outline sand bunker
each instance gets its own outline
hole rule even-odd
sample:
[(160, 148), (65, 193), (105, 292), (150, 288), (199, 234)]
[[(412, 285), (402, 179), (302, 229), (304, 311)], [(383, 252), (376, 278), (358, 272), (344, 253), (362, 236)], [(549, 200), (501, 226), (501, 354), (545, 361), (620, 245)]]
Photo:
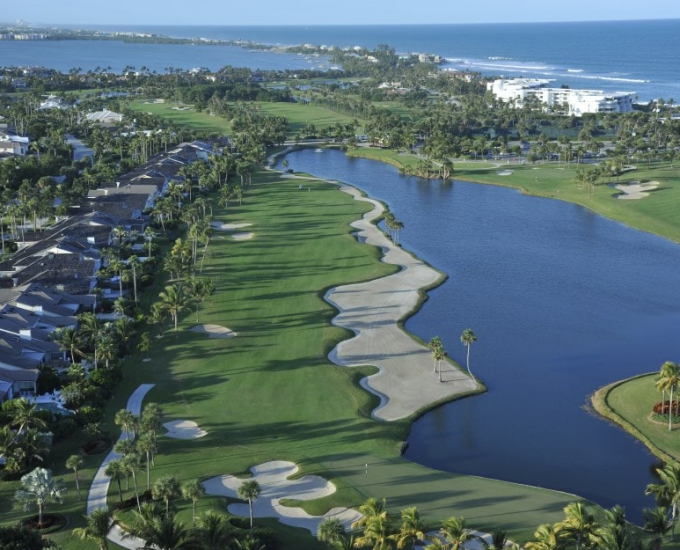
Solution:
[(514, 172), (510, 170), (504, 170), (496, 172), (497, 175), (502, 176), (508, 176), (512, 174)]
[[(260, 495), (253, 505), (253, 517), (276, 517), (284, 524), (307, 529), (316, 535), (319, 524), (324, 520), (330, 518), (337, 519), (346, 527), (361, 517), (360, 513), (347, 508), (333, 508), (322, 516), (310, 516), (300, 508), (281, 506), (280, 499), (312, 500), (324, 497), (334, 493), (336, 489), (332, 483), (318, 476), (309, 475), (293, 480), (287, 479), (299, 470), (295, 463), (284, 461), (272, 461), (251, 468), (253, 478), (261, 487)], [(229, 475), (225, 475), (209, 479), (203, 483), (208, 494), (236, 498), (238, 489), (245, 479)], [(228, 511), (233, 514), (247, 517), (249, 513), (248, 503), (229, 504)]]
[(255, 233), (249, 232), (245, 232), (243, 233), (235, 233), (232, 235), (232, 239), (235, 240), (239, 241), (246, 240), (253, 238), (254, 234)]
[(207, 435), (207, 432), (199, 428), (195, 422), (186, 420), (178, 420), (165, 423), (162, 425), (168, 430), (165, 436), (177, 439), (195, 439)]
[(212, 222), (211, 226), (215, 229), (221, 231), (234, 231), (242, 228), (251, 226), (253, 223), (230, 223)]
[(197, 325), (189, 329), (195, 332), (200, 332), (207, 333), (210, 338), (229, 338), (233, 337), (238, 334), (233, 331), (225, 327), (219, 325), (207, 324)]
[(617, 199), (628, 200), (638, 200), (649, 196), (649, 192), (655, 189), (660, 185), (658, 181), (645, 182), (647, 183), (631, 182), (628, 184), (620, 184), (613, 187), (622, 193), (615, 196)]

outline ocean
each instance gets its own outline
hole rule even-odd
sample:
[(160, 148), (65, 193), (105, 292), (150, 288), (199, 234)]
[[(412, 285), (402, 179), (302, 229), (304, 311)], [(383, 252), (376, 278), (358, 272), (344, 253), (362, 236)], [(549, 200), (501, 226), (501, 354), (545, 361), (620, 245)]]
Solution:
[[(144, 32), (179, 37), (238, 40), (281, 45), (311, 44), (344, 47), (360, 46), (372, 48), (380, 44), (390, 45), (400, 53), (432, 53), (444, 57), (443, 69), (479, 71), (486, 76), (524, 77), (555, 79), (555, 86), (634, 92), (640, 101), (662, 98), (668, 100), (680, 97), (680, 80), (677, 73), (677, 53), (680, 49), (680, 19), (666, 20), (506, 24), (344, 26), (88, 26), (79, 28)], [(250, 51), (241, 47), (144, 44), (127, 44), (119, 42), (17, 42), (1, 41), (0, 46), (0, 66), (45, 66), (65, 71), (78, 66), (86, 71), (98, 67), (109, 67), (118, 72), (126, 65), (145, 66), (162, 73), (169, 67), (185, 69), (204, 67), (215, 70), (226, 65), (245, 66), (255, 69), (314, 68), (327, 69), (330, 65), (328, 58)]]

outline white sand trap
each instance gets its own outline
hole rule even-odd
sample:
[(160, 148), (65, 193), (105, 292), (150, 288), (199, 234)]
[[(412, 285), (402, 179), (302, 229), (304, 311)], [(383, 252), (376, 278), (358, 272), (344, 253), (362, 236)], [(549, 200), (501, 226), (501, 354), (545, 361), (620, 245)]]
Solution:
[(508, 176), (512, 174), (514, 172), (510, 170), (504, 170), (496, 172), (497, 175), (502, 176)]
[(649, 196), (649, 192), (657, 188), (661, 184), (657, 181), (645, 182), (647, 183), (631, 182), (628, 184), (620, 184), (613, 187), (622, 193), (616, 196), (617, 199), (628, 200), (638, 200)]
[(234, 231), (242, 228), (251, 226), (253, 223), (230, 223), (212, 222), (211, 226), (215, 229), (221, 231)]
[(195, 332), (200, 332), (207, 333), (210, 338), (229, 338), (233, 337), (237, 335), (237, 333), (228, 328), (219, 325), (207, 324), (197, 325), (189, 329)]
[(235, 240), (239, 241), (252, 239), (254, 237), (254, 233), (250, 232), (246, 232), (242, 233), (235, 233), (232, 235), (232, 239)]
[[(293, 480), (287, 479), (299, 470), (294, 463), (286, 461), (272, 461), (251, 468), (253, 478), (261, 487), (260, 495), (253, 505), (253, 516), (258, 517), (276, 517), (284, 524), (307, 529), (316, 535), (319, 524), (327, 518), (337, 519), (346, 527), (361, 517), (360, 513), (347, 508), (333, 508), (322, 516), (310, 516), (300, 508), (281, 506), (280, 499), (312, 500), (324, 497), (334, 493), (336, 489), (332, 483), (318, 476), (309, 475)], [(203, 483), (207, 494), (237, 498), (237, 490), (245, 479), (229, 475), (225, 475), (209, 479)], [(229, 504), (228, 512), (245, 517), (249, 516), (249, 507), (247, 503)]]
[(175, 421), (172, 421), (162, 424), (168, 430), (165, 436), (177, 439), (195, 439), (207, 435), (206, 431), (199, 428), (195, 422), (186, 420), (179, 420)]

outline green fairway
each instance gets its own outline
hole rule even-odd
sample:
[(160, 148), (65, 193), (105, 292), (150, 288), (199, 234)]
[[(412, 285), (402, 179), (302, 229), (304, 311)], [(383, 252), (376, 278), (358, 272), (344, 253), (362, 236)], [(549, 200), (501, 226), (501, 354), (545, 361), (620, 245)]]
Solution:
[(285, 117), (289, 125), (289, 134), (291, 137), (301, 132), (302, 129), (309, 124), (313, 124), (317, 129), (329, 127), (337, 123), (345, 124), (353, 122), (354, 118), (325, 108), (321, 106), (302, 103), (284, 102), (274, 102), (270, 103), (256, 103), (263, 114), (274, 116)]
[[(207, 112), (196, 112), (192, 106), (183, 105), (170, 101), (155, 103), (150, 100), (138, 100), (130, 103), (130, 107), (136, 111), (149, 113), (169, 121), (176, 125), (195, 130), (211, 132), (217, 132), (228, 135), (232, 129), (227, 118), (211, 115)], [(352, 122), (353, 118), (318, 106), (301, 103), (273, 103), (259, 102), (255, 104), (263, 114), (274, 116), (285, 117), (289, 125), (289, 139), (301, 132), (304, 127), (311, 123), (318, 129), (324, 128), (339, 123), (346, 124)]]
[[(226, 473), (246, 472), (250, 466), (273, 459), (298, 462), (303, 473), (315, 473), (331, 479), (339, 489), (335, 495), (304, 506), (310, 511), (323, 511), (335, 505), (357, 505), (369, 496), (386, 497), (391, 508), (417, 505), (425, 516), (437, 521), (453, 515), (464, 515), (478, 528), (501, 526), (526, 536), (541, 522), (558, 520), (564, 505), (574, 497), (534, 488), (432, 471), (400, 459), (399, 448), (408, 431), (408, 423), (378, 423), (366, 415), (376, 400), (355, 385), (360, 372), (332, 365), (325, 357), (337, 341), (350, 335), (330, 324), (334, 310), (321, 299), (326, 289), (339, 284), (375, 278), (391, 272), (396, 268), (378, 262), (379, 250), (359, 243), (349, 233), (349, 223), (368, 207), (353, 201), (330, 184), (313, 180), (302, 182), (312, 191), (298, 191), (299, 180), (279, 180), (277, 174), (266, 174), (263, 182), (247, 190), (243, 206), (217, 215), (220, 221), (252, 223), (253, 240), (234, 242), (227, 233), (215, 232), (212, 260), (205, 275), (215, 278), (218, 290), (201, 316), (201, 322), (227, 326), (239, 335), (233, 339), (217, 340), (185, 330), (196, 322), (194, 315), (186, 315), (179, 334), (167, 333), (152, 352), (153, 361), (131, 371), (122, 393), (127, 396), (138, 384), (151, 381), (157, 384), (147, 399), (161, 403), (170, 418), (195, 420), (209, 435), (196, 441), (164, 440), (153, 476), (179, 472), (183, 478), (205, 478)], [(123, 405), (122, 398), (112, 409)]]
[[(384, 423), (371, 420), (369, 414), (377, 399), (358, 387), (358, 378), (374, 369), (347, 369), (333, 365), (326, 357), (336, 342), (351, 335), (329, 323), (335, 311), (321, 298), (330, 286), (384, 276), (397, 268), (380, 262), (378, 249), (359, 243), (350, 234), (349, 223), (359, 217), (369, 206), (355, 201), (331, 184), (312, 179), (301, 181), (311, 191), (298, 191), (299, 179), (281, 179), (277, 173), (264, 173), (253, 187), (246, 189), (243, 206), (216, 213), (217, 221), (251, 223), (254, 239), (234, 242), (229, 233), (215, 231), (204, 275), (215, 280), (217, 290), (200, 312), (200, 322), (225, 326), (237, 332), (233, 339), (214, 339), (188, 329), (197, 323), (195, 313), (185, 313), (178, 334), (170, 331), (155, 342), (147, 363), (138, 354), (125, 362), (125, 378), (108, 408), (108, 418), (125, 405), (129, 394), (142, 383), (156, 383), (146, 400), (161, 403), (168, 420), (193, 420), (209, 434), (197, 440), (177, 440), (161, 437), (153, 478), (175, 473), (183, 480), (246, 472), (250, 466), (274, 459), (298, 462), (302, 473), (314, 473), (332, 480), (339, 489), (334, 495), (305, 505), (306, 510), (319, 513), (337, 505), (357, 506), (370, 496), (385, 497), (392, 510), (417, 505), (425, 519), (436, 521), (463, 514), (475, 529), (506, 528), (517, 539), (529, 538), (538, 524), (562, 519), (562, 508), (576, 497), (547, 490), (430, 470), (401, 459), (398, 451), (409, 430), (408, 422)], [(24, 516), (17, 510), (10, 512), (11, 491), (3, 490), (3, 518), (10, 521)], [(301, 547), (295, 530), (283, 529), (284, 548)], [(224, 499), (213, 497), (200, 500), (199, 511), (214, 507), (224, 510)], [(65, 506), (50, 508), (74, 512), (80, 508), (72, 491)], [(87, 548), (63, 533), (56, 538), (69, 548)], [(180, 500), (180, 519), (190, 523), (190, 504)], [(304, 534), (305, 547), (314, 548), (316, 543)], [(54, 465), (56, 473), (64, 474), (61, 460)], [(108, 499), (113, 503), (118, 498), (112, 486)], [(83, 477), (91, 478), (95, 469), (89, 468)], [(108, 425), (113, 436), (119, 429)]]
[[(636, 170), (622, 174), (619, 178), (601, 181), (592, 191), (577, 186), (575, 180), (577, 168), (585, 169), (583, 165), (550, 163), (544, 164), (508, 164), (502, 161), (460, 161), (454, 161), (453, 178), (457, 179), (516, 188), (525, 193), (568, 201), (584, 206), (595, 212), (638, 229), (656, 234), (680, 243), (680, 220), (677, 215), (680, 205), (680, 175), (677, 168), (665, 163), (652, 163), (651, 167), (639, 165)], [(392, 150), (362, 147), (349, 153), (353, 156), (359, 156), (388, 162), (398, 167), (416, 165), (418, 158), (413, 155), (400, 154)], [(638, 200), (620, 200), (614, 197), (620, 192), (611, 186), (631, 181), (657, 181), (660, 185), (645, 198)]]
[(192, 106), (182, 105), (175, 102), (168, 101), (160, 103), (154, 103), (149, 100), (138, 100), (129, 103), (129, 105), (132, 110), (151, 114), (169, 121), (175, 125), (184, 127), (193, 130), (198, 130), (208, 132), (217, 132), (223, 134), (227, 134), (231, 131), (229, 123), (225, 118), (213, 116), (206, 112), (196, 112)]

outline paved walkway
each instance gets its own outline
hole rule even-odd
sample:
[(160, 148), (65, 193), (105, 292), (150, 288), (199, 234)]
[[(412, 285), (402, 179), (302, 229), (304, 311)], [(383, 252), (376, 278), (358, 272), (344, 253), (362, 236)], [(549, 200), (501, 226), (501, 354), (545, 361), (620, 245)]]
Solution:
[(440, 280), (441, 274), (393, 243), (373, 222), (381, 216), (384, 210), (379, 202), (362, 196), (358, 190), (348, 185), (335, 182), (356, 200), (370, 203), (375, 207), (352, 225), (358, 229), (357, 238), (362, 242), (380, 247), (384, 253), (383, 262), (402, 266), (398, 273), (368, 282), (341, 286), (328, 291), (325, 298), (341, 312), (333, 320), (333, 324), (352, 330), (356, 336), (337, 345), (328, 356), (337, 365), (348, 366), (375, 365), (381, 372), (361, 381), (364, 387), (381, 398), (381, 405), (372, 412), (374, 418), (389, 421), (402, 419), (435, 402), (474, 391), (479, 387), (476, 381), (447, 362), (442, 362), (442, 383), (433, 371), (433, 362), (430, 350), (417, 342), (402, 330), (397, 323), (417, 307), (420, 289), (434, 284)]
[[(122, 456), (112, 450), (107, 456), (97, 471), (92, 482), (88, 495), (87, 504), (87, 514), (90, 515), (92, 511), (102, 508), (107, 508), (107, 495), (110, 483), (110, 479), (105, 473), (105, 469), (110, 462)], [(122, 537), (124, 533), (117, 525), (114, 525), (107, 538), (119, 546), (133, 550), (142, 547), (145, 543), (140, 539), (133, 538), (123, 539)], [(154, 387), (154, 384), (142, 384), (132, 394), (129, 399), (126, 408), (136, 415), (140, 415), (142, 402), (147, 393)], [(127, 434), (122, 432), (119, 441), (127, 439)]]

